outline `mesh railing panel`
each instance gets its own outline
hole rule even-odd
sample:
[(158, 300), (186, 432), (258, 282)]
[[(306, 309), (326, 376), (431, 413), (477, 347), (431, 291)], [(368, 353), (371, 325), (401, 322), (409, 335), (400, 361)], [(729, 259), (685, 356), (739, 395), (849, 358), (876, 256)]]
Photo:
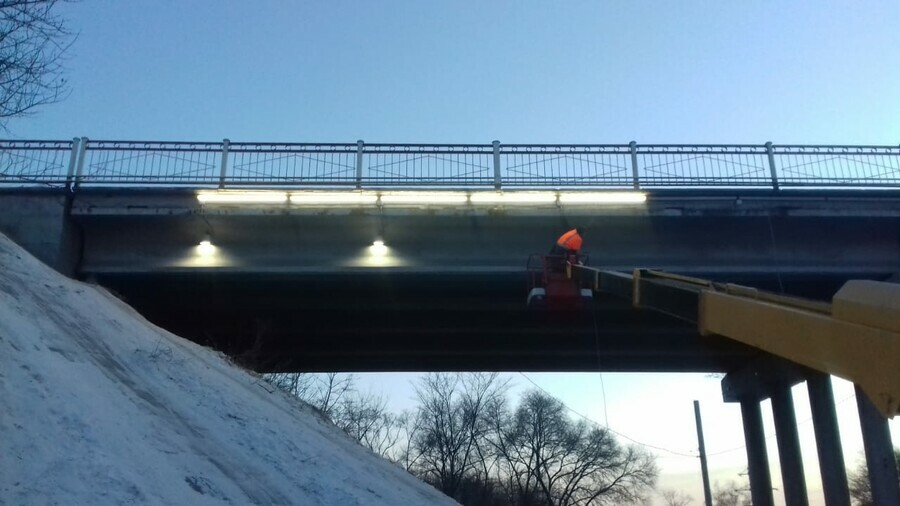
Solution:
[(338, 185), (355, 184), (357, 148), (357, 144), (287, 144), (265, 143), (234, 143), (229, 146), (229, 165), (226, 175), (226, 180), (233, 185)]
[(809, 146), (776, 146), (774, 150), (780, 184), (784, 186), (900, 186), (900, 148), (892, 147), (861, 146), (851, 147)]
[(68, 172), (72, 156), (73, 141), (0, 141), (0, 184), (21, 186), (44, 185), (64, 185), (69, 179)]
[(578, 145), (510, 145), (501, 147), (501, 182), (506, 186), (538, 187), (542, 186), (565, 187), (589, 186), (594, 187), (633, 187), (633, 176), (628, 146)]
[(82, 185), (100, 184), (105, 185), (125, 184), (168, 185), (204, 185), (217, 184), (219, 179), (223, 147), (221, 143), (100, 141), (89, 141), (84, 148), (85, 157), (83, 167), (77, 182)]
[(414, 144), (402, 145), (373, 144), (364, 146), (362, 173), (362, 184), (371, 186), (428, 187), (443, 187), (450, 186), (473, 187), (494, 185), (494, 176), (492, 146), (488, 145), (418, 145)]
[(703, 186), (726, 186), (741, 187), (772, 186), (772, 178), (765, 146), (687, 146), (648, 145), (636, 147), (639, 179), (642, 187)]

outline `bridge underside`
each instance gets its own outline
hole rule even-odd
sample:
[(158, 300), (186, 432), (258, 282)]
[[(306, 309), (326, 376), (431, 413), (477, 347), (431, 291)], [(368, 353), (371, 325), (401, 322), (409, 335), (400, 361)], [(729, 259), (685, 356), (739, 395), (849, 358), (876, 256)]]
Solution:
[[(524, 274), (419, 275), (358, 274), (310, 276), (173, 273), (165, 275), (107, 274), (99, 278), (152, 321), (180, 335), (221, 350), (256, 371), (421, 371), (454, 370), (524, 371), (534, 370), (638, 372), (729, 371), (760, 353), (728, 339), (698, 336), (695, 326), (664, 315), (634, 309), (621, 299), (597, 294), (592, 310), (565, 312), (530, 311), (526, 307)], [(839, 278), (788, 277), (781, 279), (794, 292), (829, 291), (840, 282)], [(767, 286), (777, 283), (773, 278), (756, 276), (737, 280)]]
[[(583, 226), (591, 265), (608, 270), (651, 268), (828, 300), (846, 278), (887, 279), (900, 271), (900, 198), (892, 194), (843, 195), (832, 193), (754, 194), (655, 193), (641, 206), (579, 207), (552, 206), (489, 208), (420, 205), (397, 208), (316, 208), (289, 206), (201, 206), (194, 191), (95, 191), (67, 196), (43, 193), (0, 197), (8, 212), (0, 220), (3, 230), (49, 262), (61, 249), (74, 258), (72, 272), (111, 287), (152, 321), (180, 335), (222, 350), (259, 371), (533, 370), (556, 371), (729, 371), (755, 354), (749, 348), (721, 339), (701, 338), (692, 326), (673, 318), (631, 308), (626, 301), (598, 296), (591, 312), (555, 314), (527, 310), (525, 263), (530, 253), (546, 252), (556, 235), (573, 226)], [(207, 235), (217, 249), (213, 256), (199, 255), (198, 243)], [(385, 241), (387, 255), (375, 255), (371, 247), (376, 238)], [(62, 246), (47, 239), (61, 229)]]

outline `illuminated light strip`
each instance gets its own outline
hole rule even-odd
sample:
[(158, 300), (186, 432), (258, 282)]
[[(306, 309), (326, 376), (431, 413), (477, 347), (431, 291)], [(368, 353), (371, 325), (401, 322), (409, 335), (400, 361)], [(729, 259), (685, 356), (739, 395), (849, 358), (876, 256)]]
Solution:
[(639, 192), (568, 192), (559, 194), (559, 200), (561, 204), (638, 204), (646, 202), (646, 194)]
[[(289, 201), (297, 205), (374, 205), (380, 203), (384, 205), (402, 204), (413, 205), (441, 205), (464, 204), (470, 202), (474, 205), (495, 204), (554, 204), (557, 200), (557, 192), (524, 192), (520, 191), (504, 192), (473, 192), (469, 194), (462, 192), (427, 192), (409, 191), (383, 192), (380, 196), (374, 192), (349, 191), (345, 192), (306, 192), (294, 193), (263, 191), (221, 191), (217, 192), (199, 192), (196, 199), (205, 204), (281, 204)], [(639, 192), (559, 192), (558, 199), (560, 204), (638, 204), (646, 202), (646, 194)]]
[(373, 193), (347, 192), (311, 192), (307, 193), (297, 193), (291, 194), (290, 199), (292, 204), (303, 205), (352, 205), (375, 204), (378, 199), (377, 194)]
[(197, 193), (198, 202), (205, 203), (283, 203), (287, 201), (288, 197), (287, 193), (281, 192), (236, 192), (229, 191), (225, 192), (211, 192)]
[(450, 192), (397, 192), (395, 193), (383, 193), (381, 196), (381, 203), (386, 205), (395, 204), (463, 204), (468, 201), (468, 195), (464, 193)]
[(550, 192), (477, 192), (470, 195), (470, 202), (473, 204), (551, 204), (556, 202), (557, 194)]

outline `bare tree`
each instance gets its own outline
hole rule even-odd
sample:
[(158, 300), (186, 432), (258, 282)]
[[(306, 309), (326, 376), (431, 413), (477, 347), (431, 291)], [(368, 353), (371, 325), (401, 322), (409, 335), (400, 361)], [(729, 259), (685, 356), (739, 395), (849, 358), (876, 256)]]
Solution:
[[(850, 473), (849, 478), (849, 485), (851, 497), (855, 506), (871, 506), (874, 504), (868, 470), (864, 459), (857, 467), (856, 471)], [(900, 449), (894, 448), (894, 454), (895, 464), (900, 471)]]
[(314, 374), (304, 373), (278, 373), (264, 375), (265, 379), (277, 387), (297, 397), (311, 405), (334, 421), (335, 410), (346, 396), (355, 391), (355, 376), (351, 374), (331, 373)]
[(724, 485), (720, 485), (717, 481), (714, 485), (712, 493), (713, 504), (716, 506), (748, 506), (752, 505), (749, 487), (746, 483), (741, 485), (738, 484), (734, 481), (729, 481)]
[(661, 495), (666, 506), (687, 506), (694, 500), (691, 496), (683, 492), (673, 489), (666, 489), (661, 491)]
[(54, 8), (59, 0), (0, 0), (0, 127), (5, 128), (7, 119), (28, 114), (38, 107), (60, 101), (67, 93), (67, 84), (63, 76), (63, 57), (73, 40), (72, 34), (68, 31), (62, 18), (55, 14)]
[(351, 374), (329, 373), (314, 374), (306, 373), (275, 373), (264, 375), (265, 379), (277, 387), (299, 398), (317, 409), (333, 423), (364, 446), (383, 457), (396, 462), (400, 462), (407, 457), (407, 445), (401, 445), (407, 426), (407, 415), (395, 415), (387, 411), (387, 399), (371, 394), (361, 394), (356, 389), (356, 377)]
[(337, 408), (347, 395), (355, 391), (355, 384), (356, 378), (353, 374), (342, 375), (338, 373), (324, 373), (316, 376), (318, 383), (315, 390), (316, 394), (313, 401), (315, 406), (334, 420), (334, 415)]
[(262, 375), (264, 379), (279, 389), (297, 397), (303, 400), (307, 399), (308, 391), (312, 383), (311, 375), (299, 373), (269, 373)]
[(407, 471), (412, 472), (417, 467), (421, 454), (413, 443), (418, 437), (422, 424), (422, 412), (418, 409), (414, 411), (405, 411), (397, 418), (397, 422), (401, 441), (395, 454), (393, 460)]
[(344, 398), (333, 412), (333, 422), (361, 444), (381, 456), (393, 460), (399, 459), (396, 448), (401, 439), (401, 434), (403, 427), (403, 420), (387, 411), (387, 402), (385, 398), (370, 394), (364, 395), (355, 392)]
[(495, 444), (501, 459), (505, 482), (514, 488), (508, 492), (512, 501), (519, 504), (550, 504), (560, 506), (639, 502), (654, 484), (657, 470), (651, 455), (636, 447), (622, 447), (607, 429), (591, 425), (584, 421), (573, 422), (569, 419), (561, 402), (539, 391), (533, 391), (526, 394), (513, 415), (504, 415), (501, 410), (495, 419)]
[(492, 449), (487, 443), (487, 436), (491, 426), (487, 414), (490, 410), (489, 406), (500, 401), (505, 394), (506, 384), (499, 382), (497, 373), (459, 374), (431, 373), (422, 378), (416, 388), (419, 404), (419, 423), (416, 436), (411, 442), (416, 454), (416, 463), (412, 468), (413, 472), (437, 487), (449, 496), (457, 498), (465, 477), (476, 476), (485, 481), (489, 473), (492, 460), (490, 453)]

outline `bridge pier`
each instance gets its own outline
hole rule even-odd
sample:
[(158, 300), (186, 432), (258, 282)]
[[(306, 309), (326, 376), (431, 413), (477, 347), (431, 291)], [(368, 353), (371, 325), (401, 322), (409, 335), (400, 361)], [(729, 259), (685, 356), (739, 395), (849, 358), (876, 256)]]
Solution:
[[(725, 402), (740, 402), (745, 435), (752, 500), (754, 504), (769, 505), (773, 503), (771, 480), (759, 402), (766, 398), (771, 398), (775, 424), (785, 501), (788, 506), (809, 504), (804, 475), (791, 387), (805, 378), (808, 386), (825, 498), (827, 506), (844, 506), (850, 504), (850, 499), (830, 377), (825, 374), (800, 368), (785, 361), (772, 358), (757, 359), (744, 368), (728, 373), (722, 383), (723, 395)], [(856, 395), (872, 494), (874, 504), (900, 504), (900, 488), (898, 484), (898, 475), (888, 423), (862, 389), (856, 385)]]
[(786, 504), (790, 506), (795, 505), (808, 506), (809, 502), (806, 487), (795, 410), (790, 386), (782, 385), (773, 388), (771, 399), (777, 439), (779, 458)]
[(807, 384), (819, 463), (825, 501), (826, 506), (850, 506), (849, 490), (836, 413), (836, 409), (830, 376), (821, 372), (809, 371), (806, 375)]
[(728, 373), (721, 383), (725, 402), (740, 402), (743, 422), (752, 500), (753, 505), (774, 505), (774, 498), (760, 406), (762, 399), (771, 398), (775, 425), (785, 502), (789, 506), (808, 506), (808, 497), (791, 390), (792, 386), (802, 381), (803, 377), (799, 369), (791, 363), (771, 357), (764, 357), (753, 361), (743, 368)]
[(874, 505), (895, 505), (900, 504), (900, 487), (898, 487), (898, 473), (894, 457), (890, 432), (887, 420), (879, 413), (875, 406), (860, 387), (855, 388), (867, 466)]
[(748, 461), (748, 470), (750, 483), (752, 504), (762, 506), (772, 506), (774, 502), (764, 429), (759, 400), (747, 399), (740, 402)]
[(70, 215), (73, 195), (62, 190), (58, 192), (29, 192), (20, 190), (16, 192), (0, 192), (0, 231), (46, 264), (67, 276), (75, 277), (82, 253), (83, 238), (80, 226)]

